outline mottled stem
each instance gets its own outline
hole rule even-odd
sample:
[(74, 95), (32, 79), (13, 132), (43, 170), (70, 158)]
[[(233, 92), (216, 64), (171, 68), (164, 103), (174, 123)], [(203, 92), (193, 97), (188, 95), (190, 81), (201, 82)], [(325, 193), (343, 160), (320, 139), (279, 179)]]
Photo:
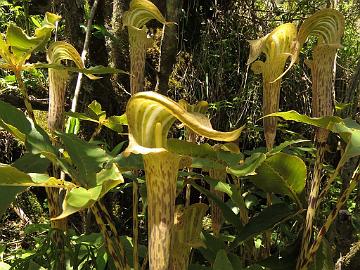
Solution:
[(338, 163), (336, 168), (334, 172), (331, 175), (329, 179), (330, 180), (327, 180), (325, 185), (322, 189), (318, 197), (317, 202), (316, 208), (317, 210), (319, 206), (322, 201), (330, 189), (331, 186), (336, 178), (340, 172), (341, 169), (344, 165), (347, 159), (345, 155), (343, 155)]
[(132, 95), (139, 92), (144, 91), (145, 79), (144, 73), (145, 69), (145, 62), (146, 52), (147, 48), (151, 45), (150, 40), (147, 36), (145, 28), (141, 29), (136, 28), (131, 26), (128, 26), (130, 53), (131, 65), (130, 69), (131, 73), (130, 81), (131, 89), (131, 93)]
[[(339, 47), (338, 45), (319, 44), (313, 50), (313, 60), (308, 62), (309, 67), (311, 68), (312, 80), (312, 105), (313, 117), (321, 117), (333, 115), (333, 95), (334, 63), (336, 55), (336, 52)], [(303, 235), (300, 255), (297, 262), (297, 269), (299, 270), (305, 262), (308, 256), (309, 251), (308, 249), (312, 235), (313, 220), (315, 216), (320, 185), (321, 179), (321, 171), (324, 158), (325, 149), (329, 131), (318, 127), (315, 131), (315, 140), (317, 147), (317, 152), (313, 176), (311, 184), (311, 188), (308, 202), (308, 206), (304, 231)]]
[[(212, 228), (214, 235), (217, 236), (219, 235), (222, 225), (224, 219), (222, 213), (221, 209), (219, 207), (215, 202), (211, 201), (211, 210)], [(225, 169), (210, 169), (209, 172), (209, 176), (215, 179), (220, 181), (225, 182), (227, 174)], [(212, 187), (210, 191), (222, 201), (224, 200), (224, 196), (223, 192), (215, 191)]]
[(335, 207), (329, 215), (326, 220), (326, 221), (319, 231), (316, 238), (314, 242), (311, 246), (307, 255), (303, 262), (298, 269), (301, 270), (307, 270), (310, 263), (312, 262), (313, 258), (317, 251), (320, 246), (324, 236), (325, 235), (336, 218), (340, 210), (348, 199), (351, 193), (357, 185), (359, 181), (360, 177), (360, 175), (357, 168), (348, 187), (344, 192), (340, 198), (339, 198)]
[(148, 208), (148, 227), (149, 243), (148, 245), (149, 259), (150, 270), (168, 270), (170, 261), (172, 230), (174, 222), (175, 200), (177, 178), (180, 159), (180, 157), (167, 151), (156, 153), (152, 153), (144, 155), (144, 166), (147, 190)]
[(298, 267), (300, 266), (301, 262), (305, 260), (310, 242), (312, 237), (313, 225), (313, 220), (315, 215), (318, 195), (321, 181), (322, 162), (325, 150), (325, 149), (321, 144), (317, 148), (315, 165), (314, 166), (313, 177), (311, 183), (311, 187), (309, 196), (308, 201), (308, 206), (302, 242), (300, 255), (298, 261)]
[(139, 185), (137, 179), (134, 179), (133, 182), (133, 260), (134, 270), (138, 270), (139, 268), (139, 260), (138, 241), (139, 230), (138, 221), (138, 200), (139, 198), (138, 193), (138, 189)]
[[(104, 238), (105, 242), (106, 248), (112, 258), (113, 258), (114, 264), (117, 270), (129, 270), (130, 268), (126, 262), (125, 251), (120, 241), (120, 236), (119, 236), (111, 218), (111, 217), (106, 208), (101, 202), (97, 202), (90, 208), (95, 216), (95, 219)], [(104, 221), (106, 220), (111, 231), (112, 235), (110, 234)]]

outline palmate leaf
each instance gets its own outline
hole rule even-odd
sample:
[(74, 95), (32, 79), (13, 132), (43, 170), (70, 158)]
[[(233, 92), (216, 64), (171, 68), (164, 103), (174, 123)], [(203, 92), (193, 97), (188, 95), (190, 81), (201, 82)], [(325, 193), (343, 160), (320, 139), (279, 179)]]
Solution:
[(62, 18), (55, 14), (49, 13), (47, 12), (43, 23), (41, 27), (36, 29), (34, 36), (28, 37), (30, 36), (26, 35), (22, 29), (12, 24), (9, 25), (6, 32), (6, 35), (1, 37), (0, 46), (0, 55), (9, 65), (10, 68), (14, 68), (16, 66), (20, 66), (24, 65), (25, 61), (29, 58), (32, 52), (42, 49), (47, 42), (50, 38), (52, 30), (55, 28), (55, 24)]
[(202, 121), (197, 114), (188, 112), (177, 103), (166, 97), (155, 92), (141, 92), (131, 97), (127, 105), (126, 113), (129, 129), (129, 145), (126, 151), (129, 152), (145, 154), (151, 152), (156, 152), (163, 151), (167, 146), (167, 137), (169, 129), (176, 119), (183, 123), (187, 127), (199, 135), (212, 139), (220, 141), (233, 141), (237, 139), (241, 132), (242, 128), (229, 132), (220, 132), (203, 125)]

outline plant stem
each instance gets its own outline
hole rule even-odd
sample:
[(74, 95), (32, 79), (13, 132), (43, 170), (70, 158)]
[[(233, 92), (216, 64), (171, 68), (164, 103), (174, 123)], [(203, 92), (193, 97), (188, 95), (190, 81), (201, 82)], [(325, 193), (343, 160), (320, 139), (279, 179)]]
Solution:
[(295, 269), (301, 269), (299, 268), (303, 263), (305, 259), (306, 261), (306, 256), (308, 249), (312, 236), (313, 222), (315, 215), (319, 190), (320, 186), (321, 178), (322, 162), (324, 158), (325, 148), (326, 142), (324, 143), (317, 143), (317, 147), (316, 158), (314, 167), (313, 172), (313, 177), (311, 183), (311, 187), (308, 202), (307, 214), (306, 217), (305, 226), (302, 239), (301, 249), (300, 256), (298, 257), (297, 268)]
[(30, 117), (33, 121), (35, 124), (36, 122), (34, 114), (30, 101), (27, 90), (22, 78), (20, 70), (16, 70), (15, 69), (14, 74), (18, 83), (19, 88), (23, 97), (24, 103), (27, 111)]
[(138, 223), (138, 198), (139, 200), (138, 193), (138, 183), (137, 179), (134, 179), (133, 182), (133, 258), (134, 270), (139, 270), (139, 262), (138, 243), (138, 234), (139, 230)]
[(149, 246), (148, 250), (149, 254), (149, 265), (151, 270), (168, 270), (170, 261), (172, 232), (174, 223), (175, 201), (177, 177), (180, 159), (178, 155), (166, 151), (155, 153), (150, 153), (143, 156), (147, 190), (148, 206), (148, 218)]
[(322, 201), (329, 190), (332, 184), (340, 172), (341, 169), (347, 160), (345, 156), (343, 155), (338, 163), (336, 168), (332, 175), (330, 177), (325, 186), (320, 193), (320, 194), (318, 197), (316, 208), (317, 209)]
[(94, 140), (97, 135), (99, 135), (99, 132), (100, 134), (102, 128), (102, 124), (99, 124), (94, 131), (91, 136), (90, 140), (89, 140), (90, 142)]
[(309, 252), (307, 252), (306, 257), (302, 264), (300, 266), (299, 270), (307, 270), (309, 265), (311, 262), (319, 247), (324, 236), (327, 232), (337, 216), (340, 210), (348, 199), (351, 193), (357, 185), (360, 179), (359, 166), (358, 166), (354, 173), (350, 183), (348, 187), (343, 193), (340, 198), (339, 198), (335, 207), (328, 216), (325, 223), (324, 224), (319, 231), (316, 238), (314, 242), (311, 246), (309, 250)]
[[(99, 201), (92, 206), (91, 205), (91, 209), (99, 226), (100, 230), (103, 235), (105, 241), (106, 247), (111, 257), (113, 258), (114, 264), (117, 270), (130, 270), (130, 268), (126, 261), (125, 251), (120, 241), (120, 238), (109, 214), (107, 210), (103, 204)], [(110, 229), (112, 236), (109, 233), (104, 222), (104, 218), (106, 221)]]

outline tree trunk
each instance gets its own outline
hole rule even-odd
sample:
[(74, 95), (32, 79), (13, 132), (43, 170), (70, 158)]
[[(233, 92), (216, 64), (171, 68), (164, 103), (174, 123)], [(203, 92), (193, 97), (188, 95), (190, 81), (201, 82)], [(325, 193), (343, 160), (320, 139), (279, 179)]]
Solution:
[(163, 26), (163, 34), (161, 42), (161, 48), (159, 66), (157, 81), (156, 90), (157, 91), (165, 96), (167, 93), (169, 80), (173, 67), (176, 62), (177, 49), (178, 41), (178, 32), (177, 28), (179, 17), (179, 12), (181, 9), (182, 4), (182, 0), (167, 0), (166, 3), (166, 20), (173, 23)]

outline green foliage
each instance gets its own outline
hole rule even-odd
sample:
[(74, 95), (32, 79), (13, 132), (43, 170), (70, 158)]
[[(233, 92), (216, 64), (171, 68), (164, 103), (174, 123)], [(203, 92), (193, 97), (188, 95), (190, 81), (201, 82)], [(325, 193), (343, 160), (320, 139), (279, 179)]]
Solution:
[(306, 164), (297, 156), (293, 156), (283, 153), (278, 153), (266, 159), (256, 170), (256, 174), (250, 177), (249, 180), (266, 192), (272, 192), (290, 196), (301, 207), (299, 196), (302, 192), (305, 186), (305, 182), (307, 174)]
[[(225, 222), (218, 235), (203, 230), (201, 235), (202, 243), (196, 243), (192, 257), (189, 269), (283, 269), (294, 269), (299, 246), (294, 240), (301, 230), (303, 218), (304, 191), (308, 168), (312, 166), (312, 149), (294, 146), (309, 141), (303, 138), (308, 135), (291, 132), (288, 125), (281, 125), (281, 143), (268, 152), (255, 146), (264, 144), (259, 138), (261, 129), (252, 121), (259, 115), (261, 94), (257, 93), (261, 84), (251, 75), (242, 75), (245, 65), (244, 39), (254, 39), (261, 34), (257, 31), (268, 32), (275, 25), (275, 21), (267, 23), (268, 19), (263, 11), (271, 9), (273, 19), (287, 21), (297, 16), (304, 17), (312, 8), (317, 8), (325, 1), (274, 2), (272, 8), (268, 1), (254, 1), (251, 14), (244, 14), (244, 3), (237, 1), (228, 5), (227, 14), (217, 6), (206, 3), (199, 4), (203, 13), (211, 12), (213, 20), (206, 18), (199, 31), (200, 49), (183, 62), (190, 61), (185, 71), (198, 80), (189, 86), (185, 73), (182, 80), (171, 80), (183, 90), (180, 95), (190, 95), (189, 89), (197, 89), (190, 96), (205, 97), (210, 101), (210, 114), (215, 120), (215, 125), (233, 129), (246, 119), (250, 124), (246, 134), (240, 140), (242, 152), (231, 152), (231, 148), (213, 147), (211, 141), (200, 144), (167, 138), (168, 133), (178, 137), (179, 131), (170, 127), (176, 118), (193, 131), (214, 139), (236, 140), (243, 128), (227, 133), (218, 133), (212, 129), (208, 117), (182, 108), (181, 104), (154, 93), (148, 92), (133, 96), (128, 104), (128, 114), (109, 116), (97, 101), (93, 101), (84, 112), (68, 112), (69, 120), (66, 133), (60, 132), (48, 133), (18, 109), (0, 100), (0, 126), (24, 143), (27, 152), (12, 164), (0, 164), (0, 216), (25, 186), (56, 186), (64, 188), (66, 192), (63, 204), (63, 212), (57, 219), (85, 210), (110, 192), (112, 197), (127, 196), (120, 203), (120, 215), (134, 206), (128, 204), (127, 188), (135, 186), (134, 179), (138, 182), (140, 191), (139, 206), (145, 208), (150, 195), (145, 193), (147, 183), (143, 179), (143, 155), (125, 152), (126, 141), (121, 141), (114, 149), (109, 149), (107, 142), (93, 140), (104, 126), (124, 136), (129, 121), (129, 149), (137, 153), (166, 150), (181, 157), (177, 202), (181, 202), (185, 183), (195, 188), (191, 201), (200, 193), (200, 200), (207, 200), (217, 207)], [(48, 12), (42, 24), (36, 17), (24, 15), (20, 4), (0, 0), (0, 22), (4, 20), (1, 10), (14, 17), (26, 17), (36, 28), (33, 36), (13, 24), (9, 24), (6, 34), (0, 41), (1, 68), (13, 70), (16, 65), (27, 70), (27, 76), (42, 76), (34, 72), (35, 68), (50, 68), (57, 72), (80, 72), (88, 74), (125, 73), (118, 69), (100, 66), (89, 68), (83, 66), (67, 67), (61, 64), (61, 60), (50, 64), (24, 64), (32, 54), (44, 48), (59, 17)], [(6, 246), (0, 246), (0, 268), (27, 269), (53, 269), (57, 266), (59, 255), (51, 238), (52, 231), (47, 224), (32, 224), (24, 230), (26, 235), (34, 235), (32, 248), (6, 252), (11, 255), (2, 260)], [(113, 263), (105, 250), (103, 237), (96, 233), (78, 235), (70, 229), (65, 242), (68, 267), (72, 269), (113, 269)], [(360, 153), (359, 125), (353, 120), (336, 117), (312, 118), (293, 110), (269, 115), (327, 129), (339, 136), (347, 144), (342, 154), (341, 164)], [(151, 19), (165, 20), (154, 5), (146, 1), (133, 1), (124, 19), (124, 26), (142, 28)], [(334, 269), (330, 243), (324, 239), (309, 270)], [(258, 244), (264, 242), (260, 234), (270, 229), (276, 241), (272, 247), (272, 255), (264, 259), (256, 255), (260, 248), (254, 244), (255, 236)], [(352, 40), (348, 37), (358, 35), (354, 22), (345, 31), (345, 49), (339, 53), (349, 57), (340, 61), (354, 63)], [(132, 268), (134, 244), (125, 227), (121, 225), (120, 241), (125, 247), (125, 255)], [(305, 79), (299, 79), (301, 72), (297, 69), (289, 73), (295, 77), (293, 82), (284, 76), (283, 86), (295, 89), (289, 96), (299, 97), (297, 83), (303, 85)], [(97, 125), (89, 142), (76, 135), (80, 129), (80, 121), (89, 121)], [(147, 239), (145, 222), (146, 211), (139, 213), (134, 209), (140, 220), (140, 243), (146, 243)], [(51, 163), (64, 172), (66, 181), (49, 177), (46, 172)], [(219, 170), (227, 172), (226, 180), (208, 177), (208, 170)], [(16, 81), (15, 77), (6, 73), (2, 83), (12, 88)], [(265, 206), (265, 192), (275, 193), (272, 206)], [(98, 24), (96, 29), (107, 37), (114, 35)], [(339, 8), (351, 14), (348, 3), (341, 3)], [(140, 258), (144, 258), (147, 252), (145, 246), (140, 246)], [(263, 25), (259, 26), (250, 25), (248, 16)], [(68, 59), (73, 59), (63, 50), (58, 53)], [(286, 97), (284, 107), (294, 105)], [(172, 76), (179, 76), (180, 65)], [(331, 174), (330, 164), (326, 169), (326, 173)], [(304, 47), (305, 54), (310, 54), (309, 49)], [(68, 45), (58, 43), (63, 49)], [(331, 197), (328, 204), (335, 198)]]

